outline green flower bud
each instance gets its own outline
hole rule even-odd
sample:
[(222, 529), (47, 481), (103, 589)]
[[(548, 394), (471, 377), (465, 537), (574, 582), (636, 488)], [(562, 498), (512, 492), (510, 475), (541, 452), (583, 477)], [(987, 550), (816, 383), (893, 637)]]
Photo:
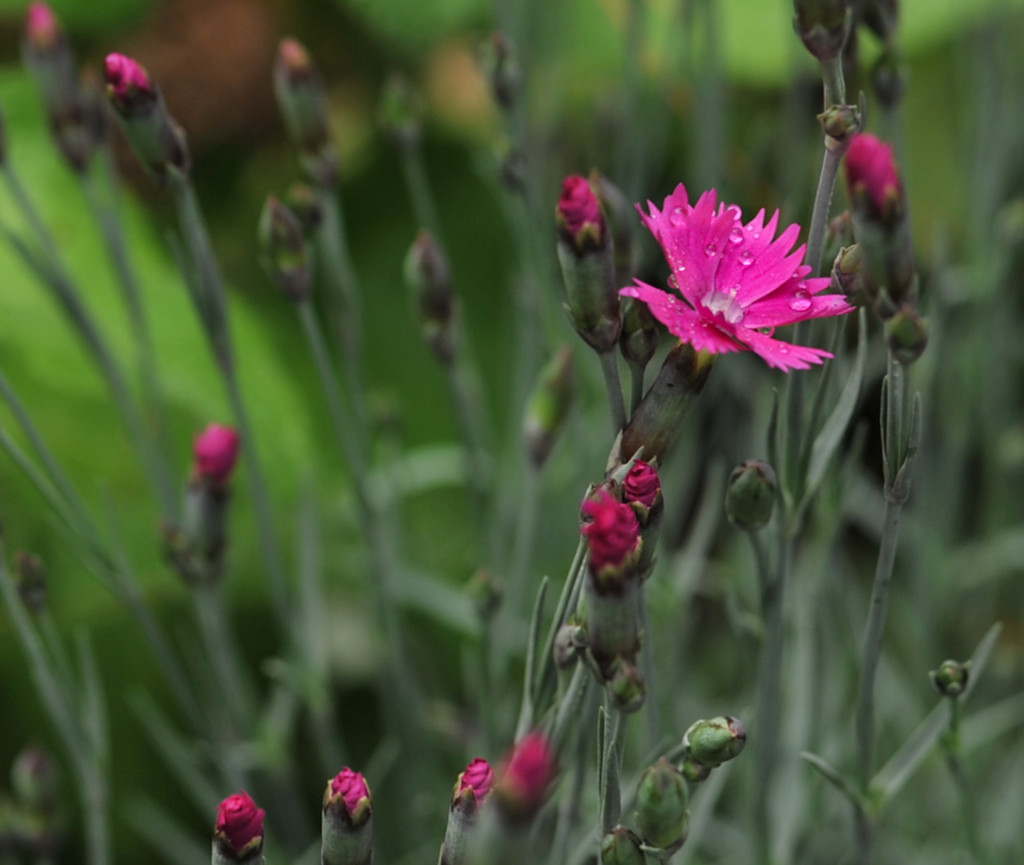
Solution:
[(700, 720), (691, 725), (684, 735), (683, 743), (691, 757), (698, 762), (713, 768), (736, 757), (743, 751), (746, 741), (746, 728), (739, 719), (729, 716), (720, 716), (709, 720)]
[(705, 352), (697, 352), (688, 343), (679, 342), (667, 356), (654, 382), (649, 389), (622, 434), (619, 452), (621, 461), (625, 462), (642, 447), (645, 461), (651, 462), (657, 459), (661, 462), (676, 436), (693, 397), (697, 396), (705, 386), (715, 355)]
[(829, 140), (829, 146), (834, 149), (846, 147), (858, 133), (862, 124), (860, 112), (857, 107), (849, 105), (833, 105), (817, 116), (823, 131)]
[(566, 670), (572, 668), (579, 661), (580, 650), (587, 646), (587, 636), (585, 628), (573, 623), (567, 623), (560, 628), (556, 634), (553, 650), (553, 659), (559, 670)]
[(409, 251), (405, 263), (405, 275), (407, 284), (415, 300), (424, 338), (440, 363), (447, 365), (453, 362), (457, 347), (455, 343), (456, 334), (454, 326), (457, 312), (456, 300), (451, 284), (450, 269), (446, 256), (431, 234), (425, 230), (420, 232)]
[(527, 404), (523, 427), (524, 438), (535, 469), (539, 470), (547, 460), (561, 430), (567, 419), (574, 391), (574, 373), (571, 347), (563, 346), (541, 372), (540, 377)]
[(935, 670), (930, 672), (930, 676), (934, 685), (942, 695), (955, 700), (964, 693), (969, 683), (969, 674), (970, 662), (963, 663), (952, 660), (946, 660)]
[(421, 140), (423, 104), (408, 79), (401, 75), (393, 74), (387, 79), (383, 88), (377, 114), (379, 124), (395, 146), (405, 150), (415, 148)]
[(867, 291), (868, 285), (862, 277), (863, 255), (860, 247), (857, 243), (841, 248), (836, 256), (831, 273), (833, 291), (844, 294), (852, 305), (863, 306), (874, 302), (873, 298), (869, 297)]
[(273, 72), (274, 92), (289, 136), (299, 152), (304, 169), (315, 182), (323, 184), (333, 183), (337, 179), (338, 157), (330, 136), (327, 95), (323, 82), (306, 48), (295, 39), (286, 38), (280, 44)]
[(315, 188), (306, 183), (296, 182), (291, 184), (285, 194), (284, 202), (288, 209), (294, 214), (301, 224), (304, 232), (308, 235), (313, 233), (322, 224), (324, 212), (323, 201)]
[(646, 697), (646, 684), (643, 676), (636, 665), (622, 658), (618, 658), (611, 666), (609, 679), (607, 685), (614, 704), (622, 713), (629, 714), (637, 712), (644, 704)]
[(909, 365), (919, 358), (927, 346), (928, 336), (926, 323), (912, 307), (904, 306), (885, 323), (889, 346), (895, 357), (902, 364)]
[(620, 825), (604, 836), (601, 842), (600, 853), (600, 865), (644, 865), (645, 861), (639, 838), (629, 829)]
[(679, 768), (682, 774), (687, 781), (692, 784), (699, 784), (706, 780), (710, 775), (713, 768), (697, 761), (691, 756), (687, 755), (682, 761)]
[(645, 772), (640, 782), (637, 797), (637, 820), (643, 842), (650, 847), (660, 850), (663, 854), (670, 855), (680, 848), (685, 841), (688, 829), (687, 792), (683, 775), (670, 763), (662, 758)]
[(726, 513), (730, 521), (739, 528), (745, 531), (756, 531), (768, 523), (772, 515), (777, 495), (777, 485), (775, 473), (771, 466), (761, 460), (748, 460), (733, 470), (729, 480), (726, 496)]
[(825, 62), (839, 58), (849, 33), (851, 21), (851, 13), (848, 7), (848, 0), (795, 0), (794, 5), (795, 13), (793, 21), (795, 31), (811, 54), (820, 61)]
[(276, 197), (271, 195), (267, 198), (260, 217), (258, 233), (264, 266), (273, 280), (290, 300), (300, 303), (308, 299), (312, 287), (313, 250), (306, 238), (302, 223), (296, 215)]
[(620, 352), (632, 368), (644, 369), (653, 357), (657, 349), (659, 337), (658, 327), (648, 305), (634, 298), (622, 298), (622, 327), (619, 343)]

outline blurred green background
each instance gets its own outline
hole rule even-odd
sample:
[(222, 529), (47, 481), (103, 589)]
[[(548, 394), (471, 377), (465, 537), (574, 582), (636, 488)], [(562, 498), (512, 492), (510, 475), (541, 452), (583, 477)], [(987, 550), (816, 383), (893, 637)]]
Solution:
[[(478, 62), (478, 47), (498, 24), (520, 36), (537, 184), (553, 207), (561, 177), (595, 167), (621, 183), (632, 200), (660, 199), (681, 179), (694, 191), (714, 184), (745, 208), (782, 207), (784, 219), (807, 219), (821, 143), (813, 118), (820, 95), (816, 69), (791, 30), (789, 0), (649, 0), (639, 70), (625, 50), (629, 0), (567, 0), (561, 3), (422, 0), (66, 0), (55, 3), (83, 65), (97, 70), (109, 50), (133, 55), (149, 69), (191, 140), (198, 188), (231, 289), (241, 373), (286, 534), (293, 535), (295, 506), (305, 488), (323, 505), (332, 593), (352, 597), (339, 611), (340, 675), (355, 696), (372, 667), (372, 638), (360, 616), (362, 546), (301, 331), (257, 263), (255, 224), (266, 193), (282, 191), (300, 172), (275, 111), (269, 76), (278, 39), (293, 34), (307, 45), (329, 83), (334, 130), (342, 155), (342, 189), (351, 245), (363, 287), (368, 377), (384, 411), (398, 412), (386, 429), (408, 453), (453, 442), (457, 436), (444, 381), (422, 343), (402, 281), (402, 260), (417, 228), (394, 150), (376, 122), (377, 99), (386, 76), (401, 71), (422, 92), (425, 106), (425, 157), (447, 247), (497, 430), (509, 426), (507, 399), (515, 244), (498, 172), (503, 133)], [(1021, 263), (1022, 127), (1024, 0), (906, 0), (899, 40), (909, 77), (900, 127), (872, 113), (868, 127), (897, 138), (927, 285), (943, 302), (947, 355), (928, 356), (933, 439), (957, 438), (973, 464), (937, 467), (932, 494), (969, 496), (951, 508), (948, 540), (983, 543), (996, 537), (985, 611), (1003, 614), (1012, 646), (1024, 645), (1020, 615), (1021, 537), (1024, 436), (1020, 358), (987, 354), (985, 333), (995, 315), (1021, 321), (1021, 280), (999, 281)], [(89, 501), (99, 510), (111, 499), (151, 600), (173, 631), (186, 591), (158, 557), (156, 511), (99, 378), (48, 298), (5, 245), (0, 250), (0, 364)], [(0, 515), (10, 548), (36, 551), (50, 569), (54, 615), (69, 630), (86, 627), (94, 634), (107, 681), (116, 751), (116, 805), (142, 786), (163, 802), (173, 801), (173, 785), (154, 784), (148, 746), (127, 701), (154, 674), (124, 611), (65, 551), (37, 494), (5, 459), (0, 461)], [(0, 0), (0, 101), (10, 159), (29, 186), (115, 347), (128, 359), (131, 345), (110, 269), (73, 178), (52, 147), (35, 91), (17, 57), (24, 3)], [(194, 433), (210, 420), (228, 420), (224, 395), (169, 252), (170, 204), (122, 151), (132, 254), (144, 281), (184, 479)], [(409, 501), (405, 536), (419, 563), (459, 584), (478, 564), (480, 541), (471, 536), (464, 497), (453, 485)], [(0, 618), (0, 767), (28, 740), (53, 741), (6, 618)], [(229, 595), (252, 657), (264, 658), (265, 588), (256, 544), (232, 545)], [(571, 513), (540, 539), (540, 568), (559, 573), (574, 544)], [(626, 86), (634, 87), (630, 136), (607, 134), (620, 117)], [(232, 514), (237, 538), (253, 538), (252, 511), (245, 505)], [(119, 831), (119, 859), (139, 858), (138, 837)], [(865, 38), (861, 54), (867, 67), (881, 47)], [(551, 501), (572, 502), (577, 489), (553, 491)], [(248, 505), (243, 476), (236, 498)], [(4, 196), (4, 219), (16, 220)]]

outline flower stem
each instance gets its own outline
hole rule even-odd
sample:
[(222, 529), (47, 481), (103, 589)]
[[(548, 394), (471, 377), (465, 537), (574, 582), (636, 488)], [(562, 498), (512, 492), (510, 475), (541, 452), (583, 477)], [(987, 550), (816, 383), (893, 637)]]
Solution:
[(975, 802), (962, 760), (962, 746), (960, 734), (960, 724), (962, 713), (962, 700), (951, 697), (949, 729), (942, 741), (948, 769), (958, 791), (968, 844), (975, 865), (986, 865), (990, 861), (985, 852), (978, 829), (978, 823)]
[(645, 368), (638, 365), (630, 364), (630, 409), (629, 413), (630, 417), (635, 413), (642, 400), (644, 391), (644, 386)]
[(613, 427), (613, 434), (617, 433), (626, 426), (626, 413), (619, 373), (616, 352), (612, 351), (599, 353), (600, 364), (608, 397)]

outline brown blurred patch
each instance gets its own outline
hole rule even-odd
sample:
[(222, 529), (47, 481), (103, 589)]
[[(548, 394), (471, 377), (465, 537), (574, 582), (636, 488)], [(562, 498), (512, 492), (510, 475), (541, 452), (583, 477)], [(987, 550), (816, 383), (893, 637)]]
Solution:
[[(276, 130), (278, 124), (271, 82), (271, 71), (279, 33), (277, 16), (269, 4), (258, 0), (176, 0), (163, 4), (142, 29), (112, 49), (131, 55), (145, 66), (161, 89), (171, 113), (186, 130), (195, 163), (209, 148), (226, 144), (251, 147)], [(141, 176), (141, 170), (128, 155), (126, 143), (119, 136), (118, 147), (122, 165), (132, 176)]]

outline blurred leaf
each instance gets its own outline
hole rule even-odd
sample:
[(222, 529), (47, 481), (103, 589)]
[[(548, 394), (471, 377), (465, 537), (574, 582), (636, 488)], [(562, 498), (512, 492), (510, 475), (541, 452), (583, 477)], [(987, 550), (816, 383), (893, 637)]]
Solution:
[(864, 804), (860, 796), (845, 780), (834, 767), (822, 758), (812, 753), (805, 751), (800, 753), (800, 757), (812, 766), (830, 783), (845, 796), (850, 803), (859, 810), (864, 810)]

